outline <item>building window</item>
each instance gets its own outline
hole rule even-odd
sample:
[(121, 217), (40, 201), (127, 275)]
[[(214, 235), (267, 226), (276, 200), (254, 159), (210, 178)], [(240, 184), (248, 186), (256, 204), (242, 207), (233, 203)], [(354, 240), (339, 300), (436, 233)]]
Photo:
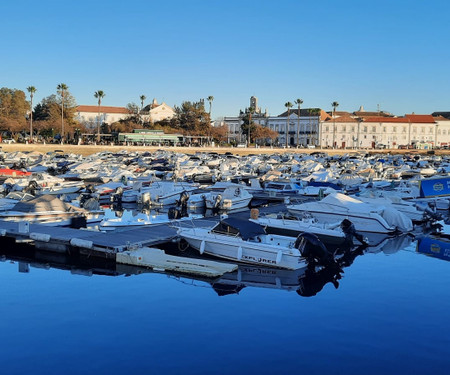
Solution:
[(424, 134), (425, 133), (425, 129), (423, 126), (421, 129), (421, 133)]
[(367, 132), (367, 126), (364, 126), (363, 132), (364, 131), (366, 134)]
[(346, 126), (342, 126), (342, 132), (346, 132)]
[(417, 133), (417, 128), (415, 127), (413, 127), (413, 132), (414, 134)]
[(397, 127), (393, 127), (393, 132), (396, 133), (397, 131)]
[(329, 128), (327, 125), (325, 128), (326, 133), (327, 132), (329, 132)]
[(372, 132), (375, 133), (376, 131), (376, 126), (373, 126), (372, 128)]
[(433, 128), (429, 128), (429, 133), (432, 134), (433, 134)]
[(403, 133), (406, 133), (406, 127), (403, 127), (402, 130)]
[(356, 132), (355, 131), (355, 127), (353, 125), (351, 129), (352, 133)]
[(383, 130), (383, 132), (386, 133), (386, 127), (384, 125)]

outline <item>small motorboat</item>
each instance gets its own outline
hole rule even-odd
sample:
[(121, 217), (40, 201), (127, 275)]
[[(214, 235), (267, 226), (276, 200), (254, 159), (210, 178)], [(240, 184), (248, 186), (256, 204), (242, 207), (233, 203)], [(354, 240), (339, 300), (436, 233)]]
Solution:
[(267, 233), (293, 237), (297, 237), (300, 233), (312, 233), (318, 236), (319, 239), (325, 243), (329, 244), (338, 245), (345, 242), (346, 236), (340, 227), (341, 221), (338, 221), (334, 223), (319, 223), (318, 220), (311, 216), (298, 217), (294, 216), (277, 214), (273, 214), (249, 220), (265, 227)]
[(296, 238), (267, 234), (262, 226), (251, 221), (234, 218), (225, 218), (211, 228), (201, 228), (197, 227), (189, 228), (183, 227), (179, 228), (178, 233), (189, 245), (198, 250), (202, 254), (208, 254), (222, 258), (245, 263), (257, 265), (262, 265), (293, 270), (301, 268), (306, 266), (306, 261), (297, 247), (300, 242)]

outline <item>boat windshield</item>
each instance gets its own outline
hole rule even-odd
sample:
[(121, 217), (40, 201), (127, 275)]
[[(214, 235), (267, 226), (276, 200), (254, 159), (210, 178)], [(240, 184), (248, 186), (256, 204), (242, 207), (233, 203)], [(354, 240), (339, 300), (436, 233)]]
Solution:
[(213, 233), (221, 234), (223, 235), (227, 235), (235, 237), (239, 235), (239, 230), (223, 222), (219, 222), (211, 231)]

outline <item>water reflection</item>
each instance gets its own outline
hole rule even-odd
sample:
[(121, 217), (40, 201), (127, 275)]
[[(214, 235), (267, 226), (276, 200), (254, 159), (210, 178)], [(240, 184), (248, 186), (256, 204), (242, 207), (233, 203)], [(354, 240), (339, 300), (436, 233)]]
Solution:
[[(345, 247), (335, 250), (335, 261), (325, 267), (315, 264), (294, 271), (263, 267), (240, 265), (237, 271), (225, 274), (217, 279), (211, 279), (173, 273), (166, 273), (177, 280), (189, 280), (193, 283), (202, 282), (213, 288), (217, 295), (222, 296), (233, 294), (238, 294), (245, 288), (265, 288), (289, 291), (295, 291), (301, 296), (306, 297), (313, 296), (320, 292), (326, 284), (330, 283), (337, 288), (344, 272), (344, 268), (349, 267), (357, 257), (367, 253), (373, 253), (382, 252), (390, 254), (408, 246), (413, 239), (409, 236), (402, 236), (386, 239), (376, 246)], [(13, 247), (3, 246), (0, 252), (1, 260), (18, 262), (18, 272), (30, 273), (30, 268), (37, 268), (66, 270), (72, 274), (88, 276), (96, 275), (109, 276), (124, 276), (139, 275), (145, 273), (159, 273), (163, 272), (139, 267), (117, 264), (113, 261), (71, 254), (54, 253), (40, 250), (24, 245), (14, 245)], [(420, 239), (417, 249), (425, 253), (425, 249), (433, 249), (433, 254), (436, 254), (436, 240), (430, 243), (428, 239)], [(443, 254), (448, 257), (450, 243), (446, 242), (446, 246), (440, 245)], [(183, 252), (182, 256), (190, 256)]]
[(450, 239), (443, 237), (434, 236), (430, 235), (431, 236), (425, 236), (418, 239), (417, 244), (416, 251), (421, 254), (448, 261), (450, 261)]

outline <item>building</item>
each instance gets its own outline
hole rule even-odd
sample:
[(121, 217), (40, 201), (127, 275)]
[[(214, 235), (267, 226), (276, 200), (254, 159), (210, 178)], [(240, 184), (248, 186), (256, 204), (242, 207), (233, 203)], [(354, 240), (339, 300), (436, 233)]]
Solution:
[(104, 123), (111, 124), (120, 120), (125, 119), (131, 114), (128, 109), (124, 107), (101, 106), (89, 105), (79, 105), (76, 110), (76, 120), (83, 124), (90, 129), (96, 129), (98, 125)]
[(168, 105), (164, 102), (160, 104), (158, 104), (156, 99), (153, 99), (152, 103), (144, 107), (141, 112), (141, 117), (143, 121), (148, 122), (153, 122), (153, 123), (167, 119), (171, 119), (175, 116), (175, 112), (173, 108)]
[(247, 141), (247, 135), (242, 133), (241, 127), (243, 123), (243, 119), (248, 116), (251, 110), (251, 118), (253, 123), (258, 124), (262, 126), (267, 126), (267, 119), (269, 116), (266, 109), (264, 113), (258, 105), (258, 98), (253, 95), (250, 99), (250, 103), (249, 107), (245, 108), (244, 111), (240, 110), (239, 116), (227, 116), (223, 118), (221, 125), (228, 125), (228, 137), (229, 141), (233, 140), (240, 143)]
[(288, 118), (288, 111), (285, 112), (275, 117), (268, 117), (266, 124), (270, 129), (279, 133), (278, 142), (281, 145), (296, 146), (319, 145), (320, 133), (320, 123), (330, 116), (320, 108), (307, 108), (305, 109), (300, 109), (300, 115), (298, 109), (290, 109)]

